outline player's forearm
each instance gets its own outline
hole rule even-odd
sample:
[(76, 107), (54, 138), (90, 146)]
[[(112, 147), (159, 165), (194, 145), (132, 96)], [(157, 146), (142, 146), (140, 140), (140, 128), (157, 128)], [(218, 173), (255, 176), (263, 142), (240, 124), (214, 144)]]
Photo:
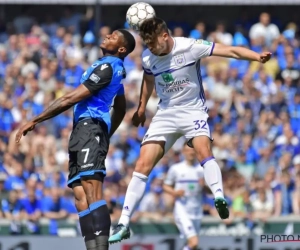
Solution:
[(38, 123), (40, 123), (44, 121), (52, 118), (67, 110), (75, 104), (71, 102), (70, 102), (69, 98), (63, 97), (56, 99), (44, 112), (43, 112), (38, 116), (33, 119), (33, 122)]
[(110, 138), (113, 135), (120, 125), (126, 113), (126, 110), (116, 110), (114, 109), (112, 114), (111, 121), (111, 127), (109, 135)]
[(257, 53), (253, 51), (246, 48), (240, 47), (230, 47), (229, 53), (229, 57), (242, 60), (256, 61), (260, 62), (260, 55)]
[(164, 192), (165, 192), (175, 197), (176, 196), (174, 188), (171, 186), (164, 184), (163, 187)]
[(138, 110), (142, 112), (145, 112), (148, 101), (150, 98), (154, 88), (154, 84), (150, 84), (148, 83), (144, 80), (141, 87), (140, 100), (140, 101), (139, 105)]

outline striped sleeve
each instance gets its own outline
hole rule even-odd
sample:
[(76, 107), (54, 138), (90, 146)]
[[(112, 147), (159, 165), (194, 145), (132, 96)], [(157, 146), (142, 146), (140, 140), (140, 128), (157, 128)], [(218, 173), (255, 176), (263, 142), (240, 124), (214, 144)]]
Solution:
[(153, 74), (150, 69), (148, 69), (144, 67), (143, 68), (144, 72), (149, 75), (153, 75)]
[(143, 52), (142, 57), (142, 67), (145, 73), (149, 75), (153, 75), (152, 71), (151, 70), (151, 65), (149, 51), (147, 50)]

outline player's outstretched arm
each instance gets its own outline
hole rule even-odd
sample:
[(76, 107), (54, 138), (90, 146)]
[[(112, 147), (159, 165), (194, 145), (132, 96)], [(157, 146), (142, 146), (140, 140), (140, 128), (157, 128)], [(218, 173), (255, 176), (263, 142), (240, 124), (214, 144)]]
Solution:
[(171, 195), (175, 198), (178, 198), (183, 196), (184, 194), (184, 190), (176, 190), (175, 191), (174, 186), (169, 185), (165, 184), (163, 184), (163, 188), (164, 192), (165, 192)]
[(18, 143), (23, 135), (25, 136), (28, 132), (34, 129), (34, 128), (37, 124), (54, 117), (67, 110), (74, 105), (80, 101), (92, 95), (92, 94), (88, 88), (82, 84), (74, 90), (67, 94), (57, 99), (44, 111), (41, 114), (34, 118), (19, 129), (18, 133), (16, 135), (16, 142)]
[(117, 129), (121, 123), (126, 113), (126, 99), (124, 95), (117, 95), (114, 100), (113, 111), (111, 118), (111, 128), (110, 132), (109, 137), (111, 137)]
[(253, 51), (243, 47), (239, 47), (229, 46), (217, 43), (216, 43), (212, 52), (212, 56), (217, 56), (231, 58), (239, 59), (243, 60), (256, 61), (263, 63), (265, 63), (270, 60), (272, 53), (268, 52), (264, 52), (260, 54), (257, 53)]
[(145, 115), (146, 107), (146, 106), (151, 95), (153, 91), (155, 83), (155, 79), (153, 75), (150, 75), (146, 73), (144, 73), (143, 81), (142, 83), (140, 97), (140, 102), (137, 110), (132, 119), (132, 121), (134, 126), (139, 126), (140, 124), (143, 126), (146, 119)]

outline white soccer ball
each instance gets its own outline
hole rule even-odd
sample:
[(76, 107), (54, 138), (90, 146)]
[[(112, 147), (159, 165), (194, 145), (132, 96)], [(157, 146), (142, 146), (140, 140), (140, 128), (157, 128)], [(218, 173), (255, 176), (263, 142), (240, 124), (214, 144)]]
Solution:
[(138, 31), (140, 26), (144, 20), (154, 17), (156, 16), (155, 11), (153, 7), (150, 4), (142, 2), (138, 2), (129, 7), (129, 8), (126, 15), (126, 20), (132, 30)]

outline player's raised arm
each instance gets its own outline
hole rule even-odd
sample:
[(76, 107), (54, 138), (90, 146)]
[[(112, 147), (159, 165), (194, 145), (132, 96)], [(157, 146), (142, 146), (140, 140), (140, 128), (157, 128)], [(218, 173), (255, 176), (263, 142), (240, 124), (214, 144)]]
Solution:
[(213, 56), (217, 56), (231, 58), (239, 59), (243, 60), (256, 61), (263, 63), (265, 63), (270, 60), (272, 53), (268, 52), (264, 52), (260, 54), (257, 53), (253, 51), (243, 47), (239, 47), (229, 46), (217, 43), (215, 43), (212, 53)]
[(140, 124), (143, 126), (146, 119), (145, 115), (146, 107), (148, 101), (153, 91), (155, 83), (155, 79), (153, 75), (152, 74), (148, 74), (146, 70), (144, 73), (143, 81), (141, 86), (140, 101), (138, 109), (135, 113), (132, 119), (133, 125), (135, 126), (139, 126)]
[(23, 135), (25, 136), (28, 132), (34, 129), (34, 128), (37, 124), (56, 116), (67, 110), (78, 102), (92, 95), (88, 88), (83, 85), (81, 85), (71, 92), (57, 99), (43, 112), (38, 116), (34, 118), (19, 129), (18, 133), (16, 135), (16, 142), (18, 143)]
[(97, 66), (86, 81), (80, 85), (75, 89), (69, 93), (59, 98), (52, 103), (47, 109), (20, 128), (16, 136), (16, 142), (18, 143), (23, 135), (25, 136), (28, 132), (34, 129), (37, 124), (54, 117), (69, 109), (77, 103), (89, 97), (109, 84), (111, 80), (112, 76), (112, 68), (110, 64), (106, 64)]

